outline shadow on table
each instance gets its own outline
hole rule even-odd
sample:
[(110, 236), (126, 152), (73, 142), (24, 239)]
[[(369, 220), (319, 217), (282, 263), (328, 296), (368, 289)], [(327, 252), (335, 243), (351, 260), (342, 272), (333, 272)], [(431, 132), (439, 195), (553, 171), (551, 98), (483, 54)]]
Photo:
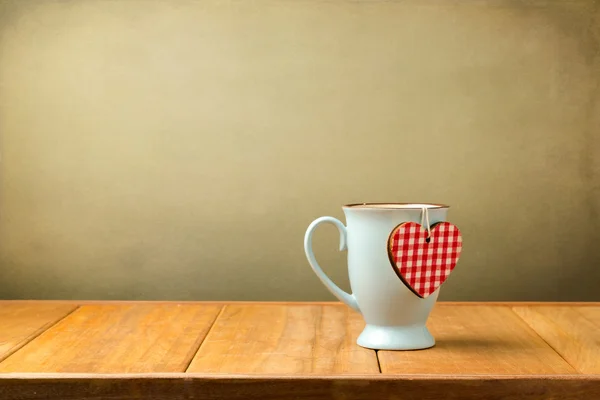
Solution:
[(513, 351), (517, 349), (531, 346), (531, 343), (524, 343), (520, 341), (512, 340), (509, 338), (504, 339), (500, 338), (489, 339), (483, 338), (471, 338), (467, 339), (459, 337), (450, 337), (448, 338), (442, 338), (436, 339), (435, 348), (453, 351), (478, 350), (504, 350), (504, 349)]

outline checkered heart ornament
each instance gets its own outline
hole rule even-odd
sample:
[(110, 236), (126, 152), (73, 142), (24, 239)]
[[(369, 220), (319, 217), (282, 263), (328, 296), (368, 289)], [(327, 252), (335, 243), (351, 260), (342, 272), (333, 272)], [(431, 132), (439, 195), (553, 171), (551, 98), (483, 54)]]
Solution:
[(388, 239), (388, 253), (393, 269), (405, 285), (415, 294), (421, 298), (426, 298), (437, 290), (446, 280), (457, 264), (462, 248), (462, 237), (458, 228), (454, 225), (447, 222), (442, 222), (430, 225), (426, 208), (423, 213), (427, 218), (427, 225), (410, 222), (403, 223), (394, 228)]

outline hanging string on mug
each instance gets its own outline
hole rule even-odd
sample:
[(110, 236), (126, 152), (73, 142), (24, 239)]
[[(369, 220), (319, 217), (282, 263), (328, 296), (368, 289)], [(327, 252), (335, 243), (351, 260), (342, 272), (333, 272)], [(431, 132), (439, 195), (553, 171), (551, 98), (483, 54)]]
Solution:
[(423, 207), (422, 210), (421, 221), (421, 225), (424, 226), (424, 224), (427, 228), (427, 242), (429, 242), (431, 234), (431, 230), (429, 218), (428, 209), (427, 207)]

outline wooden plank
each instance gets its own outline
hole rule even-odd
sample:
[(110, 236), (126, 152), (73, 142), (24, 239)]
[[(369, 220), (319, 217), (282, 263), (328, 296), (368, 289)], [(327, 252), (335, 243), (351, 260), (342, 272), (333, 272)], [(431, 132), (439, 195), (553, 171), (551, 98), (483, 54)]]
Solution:
[(432, 334), (436, 339), (436, 344), (433, 348), (420, 351), (404, 352), (380, 351), (378, 354), (382, 372), (388, 374), (426, 373), (431, 374), (563, 374), (575, 373), (574, 369), (551, 348), (508, 307), (498, 306), (465, 306), (461, 307), (436, 305), (427, 324)]
[(187, 305), (155, 305), (140, 304), (136, 305), (84, 305), (0, 364), (0, 372), (109, 372), (113, 373), (132, 372), (183, 372), (194, 355), (220, 310), (221, 306)]
[(75, 305), (60, 303), (49, 304), (39, 303), (31, 303), (27, 304), (7, 304), (0, 306), (0, 361), (5, 359), (58, 321), (63, 318), (78, 307)]
[(599, 328), (600, 328), (600, 305), (597, 307), (570, 307), (573, 308), (587, 319), (594, 324)]
[(589, 374), (600, 374), (600, 308), (578, 307), (560, 306), (562, 307), (516, 307), (512, 309), (525, 321), (552, 347), (579, 372)]
[(394, 377), (377, 375), (367, 376), (335, 376), (325, 379), (317, 377), (294, 377), (204, 376), (193, 374), (179, 374), (172, 376), (157, 376), (153, 374), (148, 376), (102, 376), (94, 375), (70, 377), (51, 376), (43, 377), (0, 375), (0, 392), (3, 400), (57, 400), (72, 399), (89, 400), (108, 399), (131, 400), (182, 400), (192, 399), (215, 400), (239, 400), (289, 399), (304, 400), (327, 399), (362, 400), (383, 399), (460, 400), (500, 399), (507, 400), (537, 400), (556, 399), (567, 400), (600, 398), (600, 376), (577, 375), (548, 377), (538, 376), (469, 376), (465, 377), (424, 375)]
[(270, 373), (293, 374), (379, 373), (375, 352), (356, 346), (356, 339), (364, 325), (361, 316), (342, 305), (227, 305), (190, 365), (187, 372), (261, 374)]

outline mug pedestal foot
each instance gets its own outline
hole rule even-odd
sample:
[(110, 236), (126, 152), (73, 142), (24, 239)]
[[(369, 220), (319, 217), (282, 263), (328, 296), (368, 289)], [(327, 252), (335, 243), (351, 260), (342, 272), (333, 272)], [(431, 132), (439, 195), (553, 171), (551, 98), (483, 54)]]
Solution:
[(429, 348), (435, 345), (435, 341), (433, 337), (425, 326), (419, 327), (391, 327), (371, 325), (367, 324), (363, 331), (358, 338), (357, 344), (362, 347), (378, 350), (413, 350)]

